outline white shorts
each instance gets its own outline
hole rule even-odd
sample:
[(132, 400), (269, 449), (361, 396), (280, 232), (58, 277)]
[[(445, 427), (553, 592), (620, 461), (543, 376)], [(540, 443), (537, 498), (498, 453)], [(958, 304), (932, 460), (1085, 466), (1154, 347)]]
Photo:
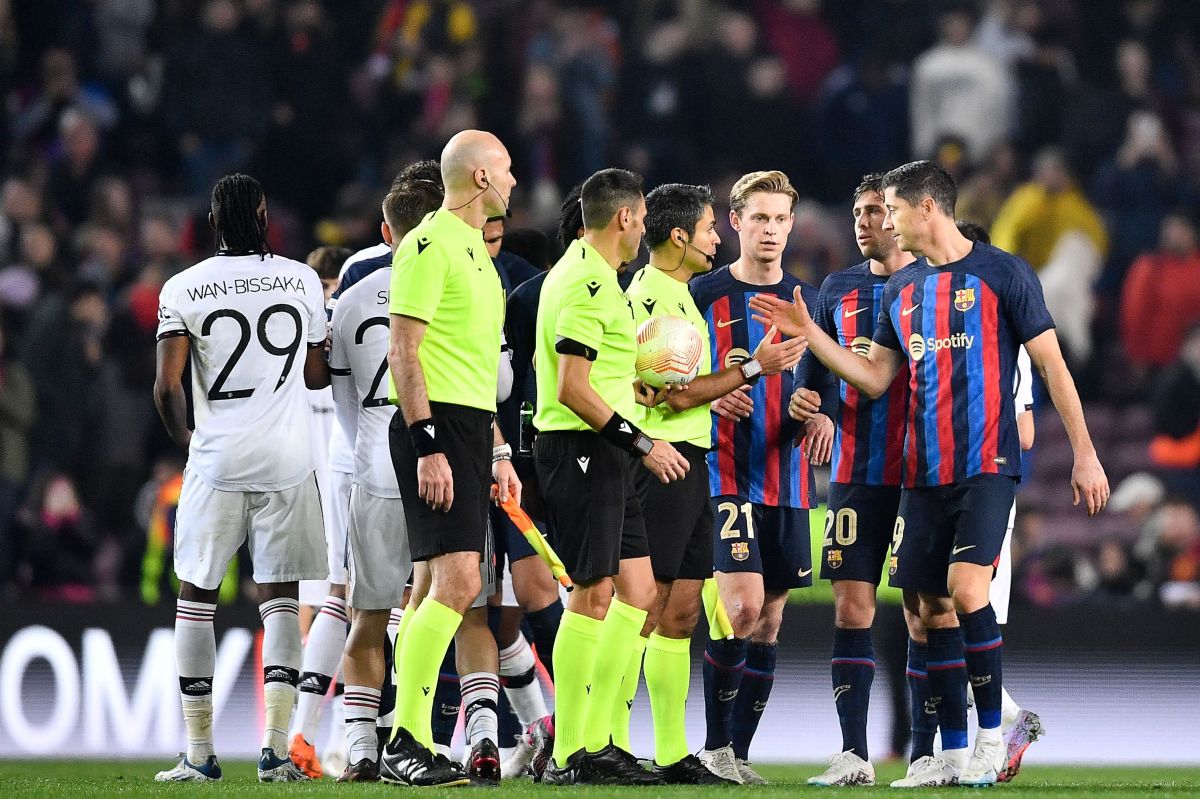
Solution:
[(373, 495), (356, 485), (351, 490), (348, 512), (348, 566), (349, 579), (348, 602), (350, 607), (362, 610), (384, 610), (401, 606), (405, 587), (412, 574), (412, 564), (402, 503), (399, 498), (384, 498)]
[(205, 590), (213, 590), (219, 586), (231, 561), (243, 542), (247, 542), (253, 566), (253, 580), (260, 584), (324, 579), (328, 574), (320, 497), (314, 474), (292, 488), (271, 492), (243, 492), (218, 490), (208, 485), (195, 473), (185, 470), (177, 513), (174, 549), (174, 568), (179, 579)]
[(516, 598), (513, 583), (513, 577), (511, 572), (509, 559), (505, 558), (504, 568), (501, 583), (501, 607), (519, 607), (519, 603)]
[(484, 548), (480, 563), (481, 590), (471, 605), (473, 609), (487, 606), (490, 598), (496, 591), (497, 583), (495, 546), (494, 541), (494, 531), (492, 527), (489, 514), (487, 518), (487, 525)]
[(299, 600), (301, 604), (316, 607), (321, 606), (330, 592), (331, 584), (346, 586), (348, 582), (346, 563), (347, 559), (347, 527), (350, 490), (353, 478), (352, 474), (330, 469), (327, 483), (322, 486), (322, 505), (324, 518), (329, 578), (321, 581), (302, 581), (299, 587)]
[(1012, 573), (1011, 550), (1011, 542), (1015, 519), (1015, 501), (1010, 512), (1007, 530), (998, 560), (994, 577), (990, 589), (990, 601), (996, 616), (997, 623), (1002, 625), (1007, 623), (1011, 593)]

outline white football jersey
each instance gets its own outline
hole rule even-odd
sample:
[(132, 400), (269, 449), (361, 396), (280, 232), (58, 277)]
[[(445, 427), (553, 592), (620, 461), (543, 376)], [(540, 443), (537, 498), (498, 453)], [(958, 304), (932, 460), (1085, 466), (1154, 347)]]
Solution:
[(219, 490), (265, 492), (293, 487), (313, 473), (314, 465), (310, 435), (311, 413), (303, 369), (309, 347), (322, 346), (326, 325), (322, 286), (314, 270), (304, 264), (278, 256), (212, 256), (168, 280), (160, 292), (158, 338), (187, 334), (190, 340), (192, 395), (196, 427), (191, 440), (188, 465), (208, 483)]
[[(352, 475), (355, 469), (355, 459), (352, 445), (338, 422), (334, 424), (331, 434), (328, 451), (328, 462), (330, 470)], [(360, 261), (391, 253), (391, 247), (384, 242), (357, 251), (344, 262), (339, 274), (339, 280), (352, 265)], [(327, 318), (331, 319), (337, 300), (331, 297), (326, 306)]]
[(355, 483), (372, 495), (385, 498), (399, 498), (400, 494), (390, 454), (388, 429), (396, 408), (388, 402), (387, 357), (389, 342), (389, 316), (388, 309), (391, 266), (376, 271), (352, 286), (340, 298), (333, 312), (330, 362), (338, 420), (355, 452)]
[(1026, 349), (1023, 345), (1019, 348), (1014, 389), (1015, 413), (1018, 417), (1023, 412), (1033, 410), (1033, 377), (1031, 360)]

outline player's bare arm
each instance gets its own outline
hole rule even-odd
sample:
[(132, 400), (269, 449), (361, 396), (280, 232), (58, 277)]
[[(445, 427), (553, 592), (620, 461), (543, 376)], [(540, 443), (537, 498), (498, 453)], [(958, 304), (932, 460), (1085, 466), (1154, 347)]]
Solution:
[[(688, 384), (688, 391), (671, 393), (667, 398), (667, 405), (677, 412), (711, 402), (739, 389), (744, 385), (746, 380), (741, 364), (733, 364), (719, 372), (699, 377)], [(778, 332), (771, 328), (750, 357), (762, 366), (762, 376), (771, 376), (794, 367), (803, 355), (808, 343), (802, 336), (777, 340)]]
[(510, 496), (519, 504), (521, 500), (522, 484), (512, 464), (512, 451), (505, 440), (498, 424), (493, 424), (493, 452), (492, 475), (496, 485), (496, 499), (502, 503), (507, 501)]
[[(401, 411), (405, 420), (417, 421), (431, 419), (431, 413), (426, 385), (418, 351), (427, 329), (426, 323), (408, 316), (390, 314), (390, 340), (388, 354), (389, 369), (396, 386)], [(419, 495), (434, 511), (448, 511), (453, 503), (453, 477), (447, 457), (438, 451), (418, 458), (418, 477)]]
[(1025, 343), (1031, 362), (1046, 383), (1051, 399), (1063, 422), (1074, 454), (1074, 463), (1071, 477), (1073, 504), (1077, 505), (1083, 500), (1090, 516), (1099, 513), (1109, 501), (1110, 489), (1107, 477), (1098, 457), (1087, 429), (1080, 400), (1073, 380), (1063, 357), (1055, 332), (1051, 328)]
[[(614, 412), (595, 391), (590, 382), (591, 362), (586, 357), (560, 353), (557, 392), (559, 401), (595, 430), (600, 433), (614, 416)], [(650, 452), (641, 458), (642, 463), (663, 483), (684, 478), (689, 468), (688, 462), (669, 442), (654, 440)]]
[(169, 435), (174, 442), (185, 449), (190, 445), (191, 433), (187, 426), (186, 399), (182, 382), (183, 375), (190, 353), (190, 342), (186, 335), (165, 337), (158, 342), (156, 352), (156, 376), (154, 386), (154, 399), (160, 416)]
[(307, 351), (303, 374), (306, 387), (311, 390), (322, 389), (331, 385), (331, 378), (325, 354), (327, 346), (323, 343), (316, 346), (310, 346)]
[(879, 398), (887, 389), (903, 364), (903, 357), (901, 351), (889, 349), (873, 341), (866, 359), (841, 346), (814, 322), (802, 297), (801, 290), (798, 286), (794, 292), (794, 303), (770, 294), (758, 294), (749, 301), (750, 306), (755, 312), (754, 319), (764, 324), (773, 325), (786, 335), (806, 338), (809, 346), (820, 361), (833, 372), (873, 399)]

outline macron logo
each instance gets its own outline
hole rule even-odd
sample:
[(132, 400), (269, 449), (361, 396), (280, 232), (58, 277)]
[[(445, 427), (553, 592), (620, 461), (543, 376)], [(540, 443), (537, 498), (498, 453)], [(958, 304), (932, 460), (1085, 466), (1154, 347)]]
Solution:
[(631, 434), (632, 430), (626, 422), (622, 422), (619, 426), (619, 430), (624, 433)]
[(577, 462), (583, 472), (586, 473), (588, 469), (590, 462), (590, 457), (577, 457)]
[(423, 429), (431, 438), (435, 438), (436, 431), (434, 425), (426, 425)]

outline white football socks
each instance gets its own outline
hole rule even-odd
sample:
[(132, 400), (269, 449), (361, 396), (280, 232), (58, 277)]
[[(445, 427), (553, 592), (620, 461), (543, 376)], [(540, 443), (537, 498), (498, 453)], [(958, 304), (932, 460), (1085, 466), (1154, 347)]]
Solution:
[(296, 716), (293, 722), (293, 730), (301, 732), (309, 744), (313, 743), (321, 709), (330, 686), (337, 673), (346, 642), (348, 620), (345, 600), (334, 596), (329, 596), (321, 609), (316, 615), (310, 628), (307, 642), (304, 648)]
[(265, 723), (262, 747), (272, 749), (278, 757), (287, 757), (287, 733), (296, 697), (301, 655), (301, 646), (298, 613), (299, 605), (296, 599), (278, 598), (262, 603), (259, 607), (264, 629), (262, 653), (264, 687)]
[(348, 763), (353, 764), (365, 759), (375, 762), (377, 758), (377, 742), (376, 725), (381, 695), (381, 691), (367, 686), (347, 685), (344, 694), (345, 721), (345, 731), (348, 750)]
[(526, 727), (549, 714), (536, 673), (534, 653), (524, 635), (518, 634), (516, 641), (499, 652), (499, 675), (506, 694), (522, 726)]
[(217, 605), (178, 599), (174, 638), (177, 670), (179, 678), (182, 708), (187, 736), (187, 760), (194, 764), (202, 766), (206, 758), (214, 754), (213, 732), (212, 682), (215, 669), (216, 649), (213, 621)]
[(471, 746), (484, 738), (490, 738), (494, 743), (498, 738), (497, 706), (499, 695), (499, 679), (497, 675), (486, 672), (476, 672), (461, 676), (460, 683), (462, 706), (464, 710), (466, 745)]

